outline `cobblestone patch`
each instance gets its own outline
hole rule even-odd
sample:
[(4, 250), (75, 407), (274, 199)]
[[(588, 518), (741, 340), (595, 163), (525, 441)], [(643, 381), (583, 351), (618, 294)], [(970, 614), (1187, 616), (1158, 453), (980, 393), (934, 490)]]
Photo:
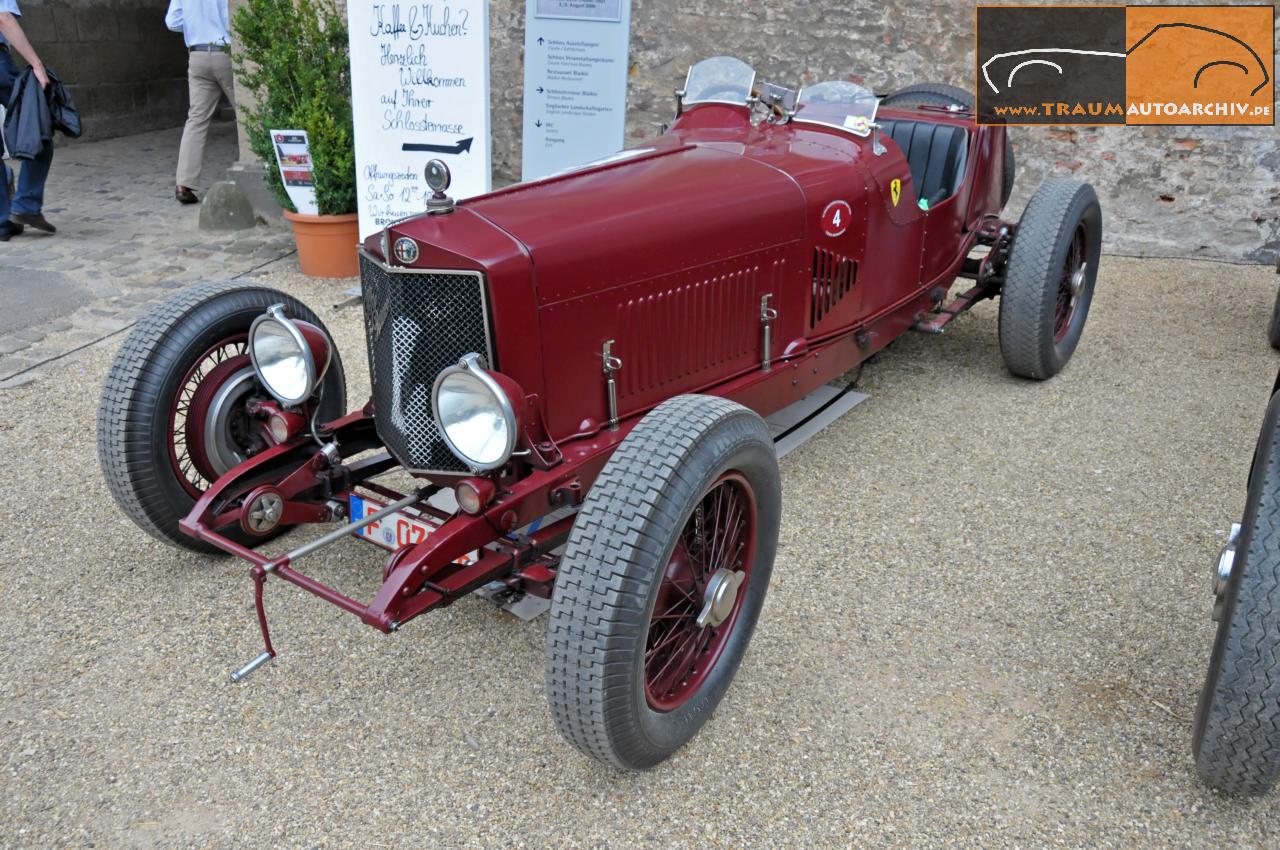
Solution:
[[(59, 229), (54, 236), (31, 231), (0, 245), (0, 295), (7, 309), (18, 309), (19, 315), (0, 315), (0, 389), (11, 387), (16, 377), (37, 374), (43, 365), (63, 359), (131, 325), (151, 305), (174, 289), (200, 280), (235, 277), (266, 268), (296, 269), (292, 236), (286, 226), (264, 224), (236, 233), (200, 231), (197, 206), (180, 206), (173, 198), (173, 176), (181, 130), (177, 128), (58, 148), (46, 190), (45, 214)], [(212, 126), (200, 189), (216, 181), (236, 157), (235, 127), (231, 124)]]

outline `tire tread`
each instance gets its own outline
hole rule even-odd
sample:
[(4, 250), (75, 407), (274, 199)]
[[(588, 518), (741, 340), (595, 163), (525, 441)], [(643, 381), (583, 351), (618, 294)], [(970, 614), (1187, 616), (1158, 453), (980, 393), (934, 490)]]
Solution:
[(1280, 774), (1280, 393), (1273, 397), (1259, 447), (1260, 466), (1253, 471), (1259, 479), (1251, 495), (1253, 511), (1246, 510), (1246, 528), (1242, 529), (1237, 567), (1242, 570), (1234, 603), (1224, 612), (1222, 628), (1229, 628), (1217, 680), (1206, 682), (1203, 731), (1198, 736), (1196, 763), (1200, 775), (1212, 786), (1236, 794), (1262, 794), (1271, 788)]
[(1053, 376), (1063, 365), (1054, 363), (1052, 355), (1055, 300), (1045, 292), (1052, 281), (1055, 286), (1058, 268), (1056, 247), (1078, 223), (1069, 213), (1081, 195), (1087, 195), (1096, 205), (1096, 196), (1088, 184), (1076, 180), (1056, 179), (1047, 181), (1036, 191), (1023, 214), (1015, 237), (1006, 269), (999, 310), (999, 336), (1002, 355), (1009, 370), (1016, 375), (1041, 381)]
[(769, 439), (767, 429), (755, 413), (723, 398), (686, 394), (672, 398), (651, 411), (614, 452), (586, 496), (565, 549), (555, 587), (547, 636), (546, 676), (549, 705), (557, 726), (566, 739), (587, 755), (617, 767), (634, 768), (645, 757), (627, 744), (641, 740), (644, 732), (629, 719), (628, 690), (636, 644), (643, 639), (648, 624), (643, 616), (650, 585), (643, 571), (662, 555), (670, 541), (658, 531), (675, 527), (682, 519), (673, 512), (680, 499), (664, 497), (664, 484), (688, 494), (700, 485), (681, 464), (702, 440), (724, 437), (734, 441)]

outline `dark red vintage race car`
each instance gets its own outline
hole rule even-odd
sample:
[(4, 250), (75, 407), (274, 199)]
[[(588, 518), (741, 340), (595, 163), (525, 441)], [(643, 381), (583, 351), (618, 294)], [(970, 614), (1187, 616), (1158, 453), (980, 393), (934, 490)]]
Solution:
[[(546, 687), (556, 723), (571, 743), (598, 759), (627, 768), (655, 766), (695, 734), (721, 700), (743, 657), (768, 587), (779, 531), (781, 491), (774, 446), (763, 419), (839, 377), (911, 329), (935, 333), (977, 301), (1001, 295), (999, 348), (1014, 375), (1046, 380), (1065, 366), (1080, 338), (1094, 288), (1101, 238), (1101, 208), (1088, 184), (1056, 180), (1040, 187), (1017, 225), (998, 217), (1013, 187), (1012, 157), (1003, 127), (975, 125), (969, 94), (946, 86), (915, 85), (882, 99), (847, 81), (817, 84), (798, 92), (761, 82), (746, 64), (721, 56), (691, 68), (671, 128), (649, 143), (579, 169), (454, 204), (444, 163), (431, 162), (425, 177), (434, 194), (422, 215), (392, 224), (359, 249), (373, 399), (348, 414), (341, 361), (317, 315), (289, 296), (249, 284), (204, 284), (174, 296), (131, 331), (106, 382), (100, 410), (99, 445), (104, 474), (119, 504), (141, 527), (166, 542), (200, 552), (226, 551), (251, 563), (265, 652), (234, 675), (237, 680), (273, 655), (261, 599), (268, 575), (294, 584), (388, 633), (481, 587), (550, 599)], [(390, 545), (381, 587), (369, 603), (358, 601), (298, 571), (307, 554), (353, 534)], [(301, 523), (342, 523), (324, 535), (275, 558), (253, 547)], [(379, 477), (399, 470), (415, 485), (393, 490)], [(948, 299), (958, 277), (970, 286)]]

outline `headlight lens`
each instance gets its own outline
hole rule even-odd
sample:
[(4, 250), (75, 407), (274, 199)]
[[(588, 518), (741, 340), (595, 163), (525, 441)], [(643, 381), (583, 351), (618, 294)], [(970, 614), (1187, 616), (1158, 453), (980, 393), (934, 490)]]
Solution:
[(485, 370), (477, 354), (467, 354), (458, 365), (442, 371), (435, 382), (433, 397), (434, 415), (446, 442), (454, 454), (478, 472), (499, 468), (507, 462), (515, 447), (518, 426), (510, 398), (495, 379)]
[[(286, 316), (282, 305), (275, 305), (253, 322), (249, 337), (249, 352), (259, 378), (267, 390), (285, 406), (295, 406), (310, 398), (324, 372), (317, 368), (316, 353), (300, 325)], [(324, 335), (308, 324), (307, 329), (317, 336)], [(325, 351), (321, 362), (327, 367), (329, 353)]]

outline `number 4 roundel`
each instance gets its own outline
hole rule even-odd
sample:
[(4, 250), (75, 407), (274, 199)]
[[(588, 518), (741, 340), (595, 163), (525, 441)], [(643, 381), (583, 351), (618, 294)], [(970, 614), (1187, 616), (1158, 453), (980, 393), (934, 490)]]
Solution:
[(822, 227), (825, 234), (829, 237), (837, 237), (845, 233), (849, 225), (852, 215), (851, 207), (846, 201), (836, 200), (826, 206), (822, 214)]

